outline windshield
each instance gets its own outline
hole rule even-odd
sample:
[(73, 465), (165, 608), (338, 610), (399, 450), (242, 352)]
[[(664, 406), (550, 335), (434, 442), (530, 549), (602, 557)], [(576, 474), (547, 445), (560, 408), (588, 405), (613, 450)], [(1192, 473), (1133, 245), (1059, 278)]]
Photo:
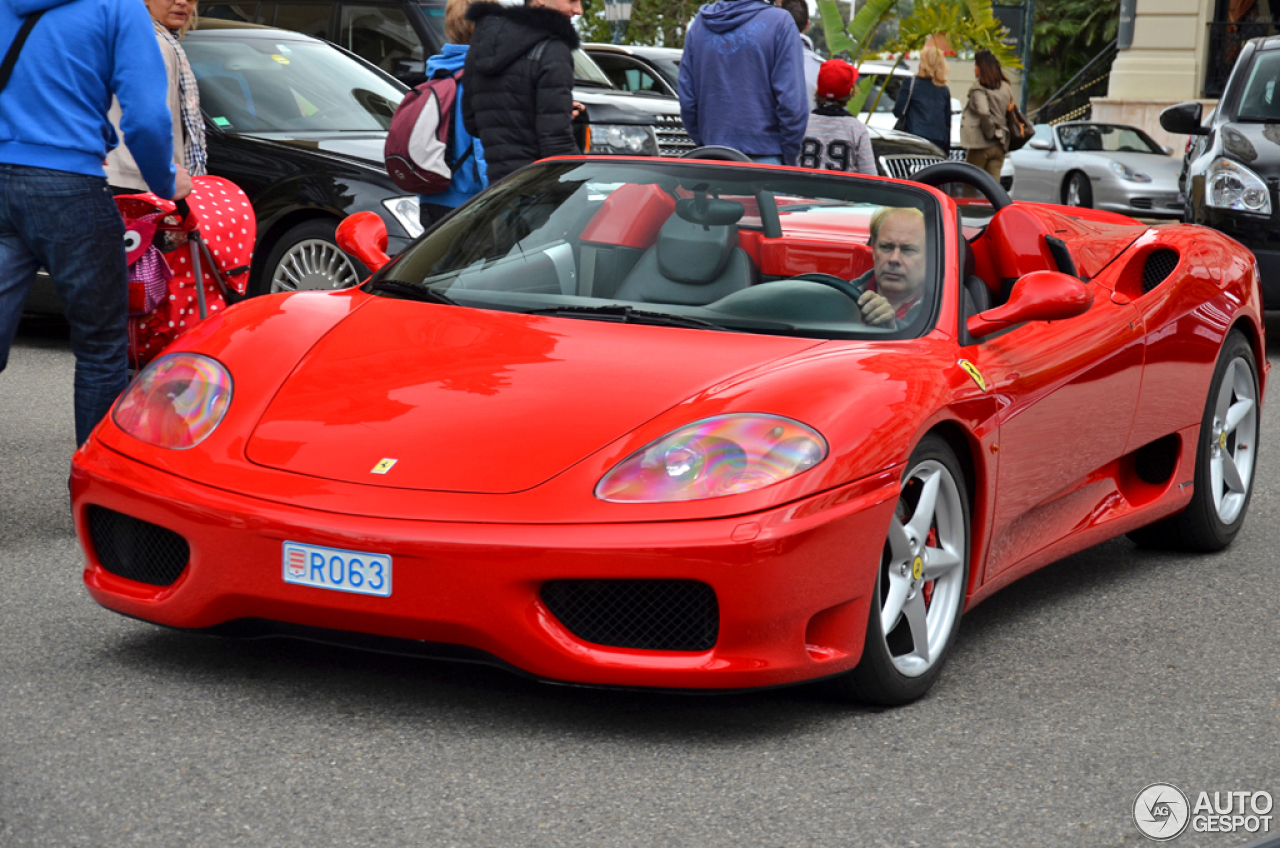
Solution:
[(1280, 51), (1256, 51), (1254, 61), (1248, 73), (1248, 77), (1239, 104), (1237, 119), (1244, 121), (1280, 122), (1280, 91), (1277, 91), (1277, 83), (1280, 78)]
[(1058, 126), (1059, 139), (1065, 151), (1087, 151), (1130, 152), (1163, 155), (1167, 155), (1164, 149), (1142, 131), (1128, 126), (1097, 124), (1072, 124)]
[(327, 132), (386, 131), (402, 95), (401, 90), (381, 76), (324, 43), (259, 37), (236, 39), (189, 39), (184, 45), (199, 86), (202, 110), (213, 124), (231, 133), (323, 131)]
[(414, 244), (369, 283), (369, 290), (392, 296), (514, 312), (823, 338), (900, 338), (921, 334), (932, 324), (940, 267), (939, 210), (931, 194), (902, 185), (854, 177), (799, 174), (780, 170), (697, 163), (572, 160), (532, 166), (480, 196)]
[(588, 55), (581, 49), (573, 50), (575, 84), (581, 85), (598, 86), (611, 89), (615, 87), (610, 79)]

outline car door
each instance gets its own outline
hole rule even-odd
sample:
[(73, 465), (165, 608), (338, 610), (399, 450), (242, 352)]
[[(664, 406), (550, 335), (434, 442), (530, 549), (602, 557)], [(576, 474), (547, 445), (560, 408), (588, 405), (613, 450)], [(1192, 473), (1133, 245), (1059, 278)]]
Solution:
[(1100, 470), (1124, 453), (1135, 414), (1143, 366), (1142, 324), (1136, 308), (1126, 299), (1115, 303), (1106, 289), (1089, 283), (1095, 299), (1086, 313), (1066, 320), (1028, 322), (963, 348), (961, 353), (974, 365), (1001, 408), (998, 447), (998, 474), (985, 579), (990, 579), (1082, 526), (1115, 495), (1115, 488)]
[[(1040, 124), (1035, 126), (1035, 134), (1026, 146), (1010, 155), (1016, 169), (1013, 195), (1020, 200), (1060, 203), (1058, 188), (1059, 180), (1055, 178), (1056, 164), (1061, 155), (1057, 148), (1054, 130), (1050, 125)], [(1049, 150), (1041, 150), (1032, 145), (1037, 142), (1047, 142), (1054, 147)]]

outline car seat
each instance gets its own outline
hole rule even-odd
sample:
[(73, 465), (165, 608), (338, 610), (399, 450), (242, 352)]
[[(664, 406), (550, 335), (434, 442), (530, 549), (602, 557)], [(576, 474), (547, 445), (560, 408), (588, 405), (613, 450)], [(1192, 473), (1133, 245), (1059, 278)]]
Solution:
[(740, 245), (736, 223), (745, 213), (745, 206), (739, 202), (710, 198), (700, 192), (696, 197), (682, 199), (676, 203), (675, 212), (661, 227), (656, 243), (646, 251), (618, 289), (617, 298), (630, 301), (687, 305), (704, 305), (757, 283), (759, 276), (758, 269)]

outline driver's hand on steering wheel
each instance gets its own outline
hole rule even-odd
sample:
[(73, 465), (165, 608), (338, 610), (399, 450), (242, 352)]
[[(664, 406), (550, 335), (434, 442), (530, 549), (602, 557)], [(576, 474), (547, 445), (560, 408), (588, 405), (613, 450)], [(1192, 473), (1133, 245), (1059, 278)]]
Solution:
[(895, 310), (881, 294), (873, 291), (866, 291), (859, 298), (857, 302), (865, 323), (872, 325), (892, 327), (896, 322)]

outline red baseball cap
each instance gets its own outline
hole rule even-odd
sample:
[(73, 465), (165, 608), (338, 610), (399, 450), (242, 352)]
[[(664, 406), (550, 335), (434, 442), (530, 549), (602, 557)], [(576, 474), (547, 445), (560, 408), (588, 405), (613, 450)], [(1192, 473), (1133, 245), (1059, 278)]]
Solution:
[(830, 99), (841, 99), (849, 96), (858, 78), (858, 70), (842, 59), (832, 59), (822, 63), (817, 80), (816, 92), (819, 97)]

